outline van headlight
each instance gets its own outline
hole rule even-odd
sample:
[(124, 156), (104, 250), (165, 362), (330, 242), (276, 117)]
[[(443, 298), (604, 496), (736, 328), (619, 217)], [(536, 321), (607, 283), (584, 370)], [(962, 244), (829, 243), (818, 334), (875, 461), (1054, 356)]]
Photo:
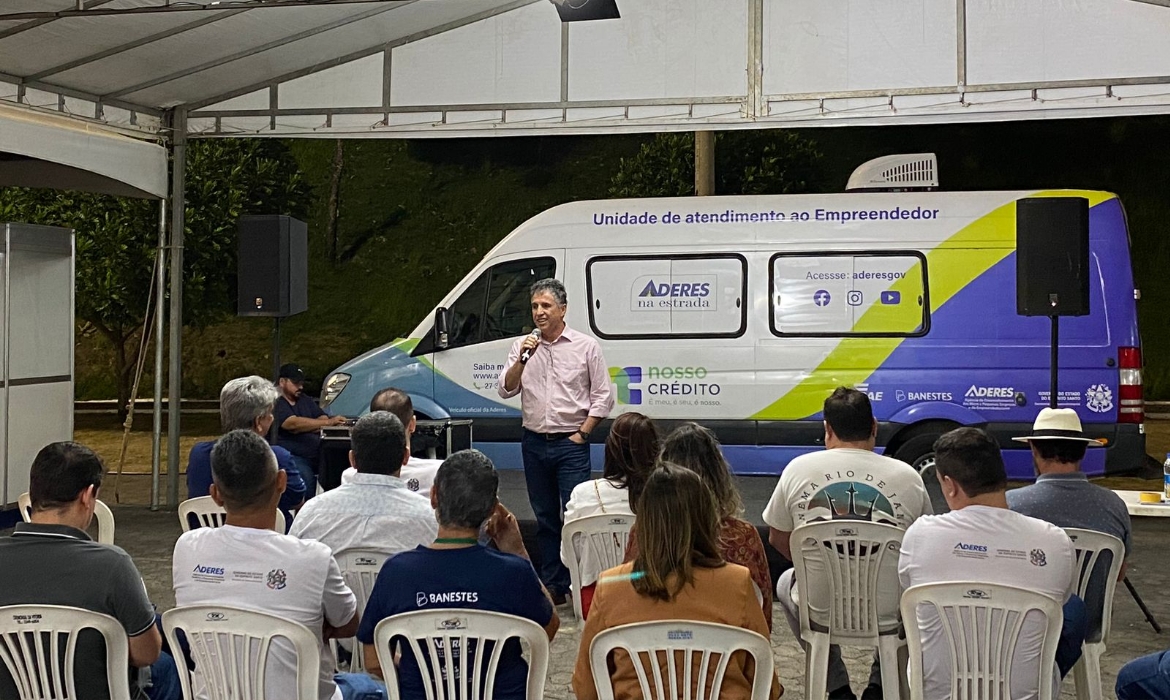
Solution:
[(330, 375), (325, 384), (320, 405), (323, 407), (327, 406), (343, 391), (351, 377), (349, 374), (339, 372)]

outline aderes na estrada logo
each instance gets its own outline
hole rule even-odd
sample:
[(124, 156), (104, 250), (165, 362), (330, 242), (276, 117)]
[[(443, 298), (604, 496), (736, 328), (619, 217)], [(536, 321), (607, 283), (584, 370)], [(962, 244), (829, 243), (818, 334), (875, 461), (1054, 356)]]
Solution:
[(608, 367), (609, 375), (617, 390), (617, 401), (622, 404), (629, 405), (642, 405), (642, 391), (638, 389), (631, 389), (630, 384), (641, 384), (643, 372), (641, 366), (629, 366), (625, 367)]

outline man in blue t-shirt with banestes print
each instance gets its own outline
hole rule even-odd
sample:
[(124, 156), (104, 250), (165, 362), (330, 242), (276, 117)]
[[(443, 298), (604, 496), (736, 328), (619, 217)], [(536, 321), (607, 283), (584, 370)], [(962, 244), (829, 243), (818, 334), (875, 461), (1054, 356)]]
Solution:
[[(438, 536), (433, 544), (402, 552), (384, 564), (364, 611), (357, 637), (365, 646), (366, 669), (375, 676), (383, 675), (373, 642), (374, 629), (382, 619), (398, 614), (429, 609), (460, 608), (497, 612), (529, 619), (544, 627), (551, 642), (560, 624), (549, 595), (532, 568), (515, 517), (497, 500), (499, 478), (490, 459), (477, 450), (464, 450), (447, 457), (438, 470), (430, 495), (438, 523)], [(499, 661), (494, 690), (496, 700), (524, 700), (528, 670), (517, 639), (506, 642)], [(408, 645), (399, 644), (401, 655), (397, 670), (402, 698), (427, 698), (416, 659)], [(484, 521), (489, 521), (487, 530), (499, 551), (479, 545), (477, 535)], [(463, 663), (444, 662), (445, 669), (456, 672)], [(475, 668), (470, 658), (466, 668)]]

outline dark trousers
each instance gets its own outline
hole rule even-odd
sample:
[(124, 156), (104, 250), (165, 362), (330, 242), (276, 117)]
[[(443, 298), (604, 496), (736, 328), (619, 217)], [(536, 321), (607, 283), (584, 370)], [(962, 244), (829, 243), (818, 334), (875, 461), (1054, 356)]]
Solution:
[(1118, 674), (1115, 689), (1118, 700), (1165, 700), (1170, 697), (1170, 652), (1162, 651), (1135, 659), (1125, 664)]
[(566, 437), (548, 441), (544, 435), (525, 430), (522, 440), (522, 454), (528, 494), (537, 523), (537, 540), (540, 560), (539, 577), (551, 593), (567, 593), (570, 585), (568, 569), (560, 562), (560, 544), (564, 510), (574, 487), (590, 478), (590, 456), (588, 444), (577, 444)]
[(316, 495), (317, 485), (317, 477), (314, 465), (309, 460), (292, 453), (291, 457), (294, 464), (301, 476), (306, 488), (304, 500), (307, 501)]
[(1063, 623), (1057, 647), (1055, 660), (1062, 678), (1066, 676), (1080, 658), (1086, 634), (1087, 622), (1087, 611), (1085, 603), (1080, 597), (1074, 595), (1063, 605)]

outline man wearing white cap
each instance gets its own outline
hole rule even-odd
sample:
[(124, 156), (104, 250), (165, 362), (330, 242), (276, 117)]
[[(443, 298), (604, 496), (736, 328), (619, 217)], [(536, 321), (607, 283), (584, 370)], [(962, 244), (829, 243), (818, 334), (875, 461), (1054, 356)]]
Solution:
[[(1084, 435), (1079, 418), (1074, 410), (1044, 408), (1037, 417), (1031, 435), (1013, 439), (1030, 445), (1038, 477), (1034, 484), (1007, 492), (1008, 507), (1013, 511), (1048, 522), (1058, 527), (1087, 529), (1111, 535), (1123, 541), (1126, 557), (1131, 549), (1131, 522), (1125, 503), (1111, 490), (1090, 483), (1079, 467), (1089, 446), (1100, 447), (1102, 443)], [(1103, 556), (1085, 593), (1087, 639), (1095, 639), (1099, 633), (1104, 601), (1105, 573), (1111, 563)], [(1120, 573), (1124, 577), (1124, 562)]]

